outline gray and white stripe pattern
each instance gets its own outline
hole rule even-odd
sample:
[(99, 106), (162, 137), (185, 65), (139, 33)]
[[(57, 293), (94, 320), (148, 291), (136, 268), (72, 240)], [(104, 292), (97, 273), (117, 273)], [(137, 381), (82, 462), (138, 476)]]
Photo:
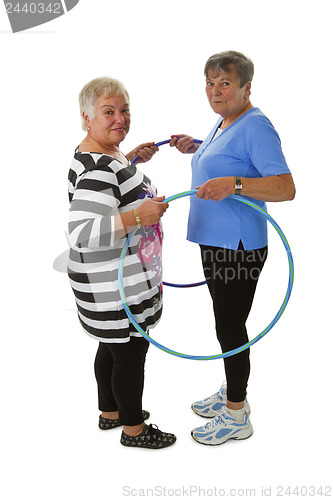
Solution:
[[(94, 153), (80, 153), (76, 151), (69, 173), (68, 182), (68, 190), (70, 206), (68, 230), (70, 243), (70, 251), (68, 267), (68, 275), (75, 297), (79, 319), (86, 333), (102, 342), (128, 342), (131, 335), (140, 336), (130, 322), (123, 307), (118, 287), (118, 274), (119, 260), (125, 237), (115, 241), (114, 236), (114, 217), (118, 214), (138, 207), (149, 197), (156, 196), (155, 188), (146, 176), (132, 164), (125, 166), (111, 156)], [(142, 227), (135, 235), (131, 243), (124, 261), (124, 288), (127, 302), (136, 320), (145, 331), (155, 326), (160, 319), (162, 307), (161, 245), (155, 242), (160, 241), (162, 232), (160, 224), (153, 227)]]

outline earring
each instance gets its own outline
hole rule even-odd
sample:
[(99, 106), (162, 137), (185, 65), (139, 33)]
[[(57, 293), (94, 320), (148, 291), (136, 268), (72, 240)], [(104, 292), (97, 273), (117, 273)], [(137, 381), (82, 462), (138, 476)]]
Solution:
[(88, 133), (90, 130), (90, 126), (88, 126), (87, 129)]

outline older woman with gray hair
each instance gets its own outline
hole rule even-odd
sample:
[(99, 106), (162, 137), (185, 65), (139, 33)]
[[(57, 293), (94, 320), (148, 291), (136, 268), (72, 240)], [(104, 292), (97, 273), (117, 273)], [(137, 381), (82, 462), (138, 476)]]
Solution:
[(119, 260), (126, 235), (136, 229), (124, 262), (124, 288), (128, 304), (136, 320), (146, 332), (159, 322), (162, 310), (162, 278), (161, 259), (162, 229), (160, 220), (168, 206), (163, 197), (157, 197), (155, 185), (130, 161), (139, 154), (140, 162), (148, 161), (157, 150), (153, 143), (143, 143), (126, 155), (121, 152), (118, 145), (125, 139), (130, 127), (130, 113), (128, 92), (118, 80), (105, 77), (94, 79), (84, 86), (79, 96), (82, 125), (87, 134), (76, 150), (69, 173), (69, 190), (70, 210), (69, 225), (70, 251), (68, 274), (75, 297), (80, 322), (85, 332), (99, 342), (95, 363), (95, 372), (98, 389), (99, 408), (102, 412), (99, 418), (99, 427), (103, 430), (111, 429), (124, 425), (120, 443), (126, 446), (157, 449), (171, 445), (177, 440), (173, 434), (160, 431), (156, 426), (146, 424), (145, 420), (149, 418), (149, 412), (142, 410), (142, 400), (145, 358), (149, 343), (133, 327), (125, 312), (118, 288), (118, 274)]
[[(252, 304), (258, 279), (267, 255), (267, 221), (248, 206), (227, 197), (232, 194), (249, 198), (262, 208), (266, 207), (265, 201), (279, 201), (292, 200), (296, 194), (293, 179), (283, 154), (279, 137), (272, 124), (259, 108), (253, 106), (250, 100), (251, 87), (254, 70), (253, 62), (241, 53), (234, 51), (226, 51), (211, 56), (205, 65), (206, 93), (210, 106), (219, 116), (216, 124), (200, 146), (190, 136), (179, 134), (173, 136), (169, 146), (175, 146), (181, 153), (193, 153), (192, 164), (192, 189), (198, 189), (197, 196), (191, 199), (188, 227), (188, 239), (200, 245), (203, 268), (213, 305), (217, 336), (223, 352), (230, 351), (248, 342), (246, 323)], [(224, 359), (226, 381), (216, 394), (192, 404), (192, 410), (201, 417), (213, 418), (207, 424), (192, 431), (192, 437), (201, 444), (218, 445), (230, 439), (244, 439), (252, 435), (252, 426), (249, 419), (250, 407), (246, 399), (246, 392), (250, 369), (249, 349)]]

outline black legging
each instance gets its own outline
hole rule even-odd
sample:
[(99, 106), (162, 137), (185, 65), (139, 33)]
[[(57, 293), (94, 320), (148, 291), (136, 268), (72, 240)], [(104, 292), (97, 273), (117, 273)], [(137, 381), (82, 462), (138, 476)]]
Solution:
[(119, 411), (119, 416), (120, 420), (123, 425), (137, 425), (143, 422), (142, 411), (142, 397), (144, 382), (144, 371), (145, 357), (149, 346), (149, 342), (143, 338), (135, 337), (132, 336), (130, 341), (125, 343), (100, 343), (96, 354), (95, 363), (95, 374), (98, 386), (98, 391), (99, 409), (104, 412)]
[[(201, 245), (201, 253), (204, 272), (213, 302), (217, 336), (223, 352), (234, 349), (248, 342), (246, 323), (252, 304), (258, 279), (267, 256), (267, 247), (254, 250), (245, 251), (241, 241), (237, 250)], [(246, 396), (246, 389), (250, 371), (249, 349), (242, 352), (224, 359), (227, 384), (227, 398), (233, 402), (242, 402)]]

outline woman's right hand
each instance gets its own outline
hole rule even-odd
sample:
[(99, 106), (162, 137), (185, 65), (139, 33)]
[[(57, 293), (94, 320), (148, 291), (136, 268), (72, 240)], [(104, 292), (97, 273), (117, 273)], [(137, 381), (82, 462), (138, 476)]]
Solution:
[(165, 195), (160, 197), (150, 198), (141, 205), (136, 211), (140, 219), (142, 225), (151, 226), (158, 223), (160, 219), (168, 208), (169, 204), (163, 201), (165, 199)]
[(186, 154), (192, 154), (196, 152), (200, 145), (199, 143), (195, 143), (193, 137), (186, 135), (182, 134), (178, 134), (176, 135), (171, 135), (170, 147), (174, 147), (175, 146), (181, 153)]

